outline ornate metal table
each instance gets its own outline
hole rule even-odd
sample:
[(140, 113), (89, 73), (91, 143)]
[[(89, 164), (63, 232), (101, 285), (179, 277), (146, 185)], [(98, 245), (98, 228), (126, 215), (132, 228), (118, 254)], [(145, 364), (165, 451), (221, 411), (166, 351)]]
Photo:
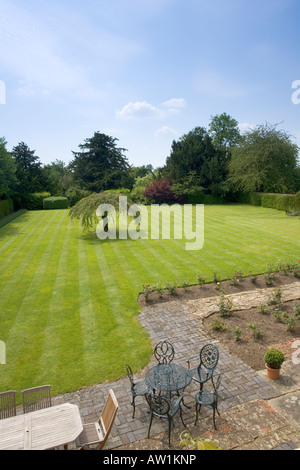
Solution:
[(154, 367), (148, 370), (145, 377), (146, 382), (152, 389), (168, 393), (177, 392), (186, 388), (191, 382), (192, 378), (189, 374), (187, 369), (181, 365), (175, 364), (159, 364)]

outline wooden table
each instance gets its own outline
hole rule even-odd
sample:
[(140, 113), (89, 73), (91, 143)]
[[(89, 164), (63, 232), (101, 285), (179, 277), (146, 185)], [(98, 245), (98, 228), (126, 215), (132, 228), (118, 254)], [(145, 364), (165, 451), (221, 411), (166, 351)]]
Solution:
[(0, 420), (0, 450), (45, 450), (64, 445), (65, 447), (76, 439), (83, 430), (83, 426), (78, 406), (66, 403), (61, 405), (55, 406), (5, 419)]

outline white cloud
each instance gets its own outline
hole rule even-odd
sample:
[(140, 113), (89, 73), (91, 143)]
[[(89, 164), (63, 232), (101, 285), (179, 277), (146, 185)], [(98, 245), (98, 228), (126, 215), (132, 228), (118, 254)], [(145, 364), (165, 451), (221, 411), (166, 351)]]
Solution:
[(156, 107), (145, 101), (134, 102), (130, 102), (126, 105), (119, 111), (116, 112), (117, 117), (124, 120), (140, 119), (155, 118), (162, 118), (162, 112)]
[(180, 134), (176, 130), (168, 126), (164, 126), (161, 128), (156, 130), (155, 135), (156, 138), (163, 137), (168, 137), (168, 138), (172, 137), (176, 137)]
[(168, 109), (167, 110), (168, 114), (172, 115), (176, 115), (180, 113), (180, 112), (186, 105), (186, 101), (182, 98), (173, 98), (163, 103), (162, 104), (163, 107)]
[(146, 101), (130, 102), (126, 105), (120, 110), (116, 111), (117, 117), (124, 120), (138, 119), (153, 118), (162, 118), (166, 117), (170, 115), (178, 114), (182, 108), (186, 107), (186, 101), (182, 98), (173, 98), (167, 101), (166, 101), (161, 104), (161, 108), (155, 106), (151, 104)]
[(185, 99), (181, 98), (173, 98), (163, 103), (161, 104), (169, 108), (183, 108), (185, 107), (187, 103), (186, 103)]

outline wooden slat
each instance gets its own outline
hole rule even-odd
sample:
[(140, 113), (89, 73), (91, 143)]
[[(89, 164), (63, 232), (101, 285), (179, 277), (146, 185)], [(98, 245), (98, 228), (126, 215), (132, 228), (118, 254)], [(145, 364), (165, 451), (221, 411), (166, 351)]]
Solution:
[(31, 447), (31, 415), (26, 415), (24, 421), (24, 448), (25, 450), (29, 449), (30, 451)]
[(24, 449), (41, 450), (50, 449), (54, 447), (67, 444), (76, 440), (76, 439), (82, 431), (83, 427), (78, 407), (71, 404), (64, 404), (9, 418), (0, 420), (0, 449)]

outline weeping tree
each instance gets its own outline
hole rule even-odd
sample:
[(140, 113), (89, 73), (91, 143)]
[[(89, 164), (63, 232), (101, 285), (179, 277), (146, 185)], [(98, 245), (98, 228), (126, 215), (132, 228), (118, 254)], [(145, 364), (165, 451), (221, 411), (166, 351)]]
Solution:
[(92, 230), (102, 219), (103, 225), (103, 231), (108, 232), (108, 226), (109, 218), (113, 216), (112, 207), (117, 215), (122, 211), (126, 212), (129, 206), (126, 198), (120, 199), (121, 194), (117, 193), (109, 193), (103, 192), (101, 193), (93, 193), (77, 202), (70, 210), (69, 213), (71, 219), (80, 219), (82, 227), (86, 231)]
[(234, 191), (251, 192), (291, 193), (297, 190), (297, 183), (296, 174), (299, 149), (289, 134), (285, 130), (277, 129), (277, 125), (266, 123), (246, 132), (240, 144), (233, 148), (231, 160), (229, 163), (229, 173), (227, 182)]

